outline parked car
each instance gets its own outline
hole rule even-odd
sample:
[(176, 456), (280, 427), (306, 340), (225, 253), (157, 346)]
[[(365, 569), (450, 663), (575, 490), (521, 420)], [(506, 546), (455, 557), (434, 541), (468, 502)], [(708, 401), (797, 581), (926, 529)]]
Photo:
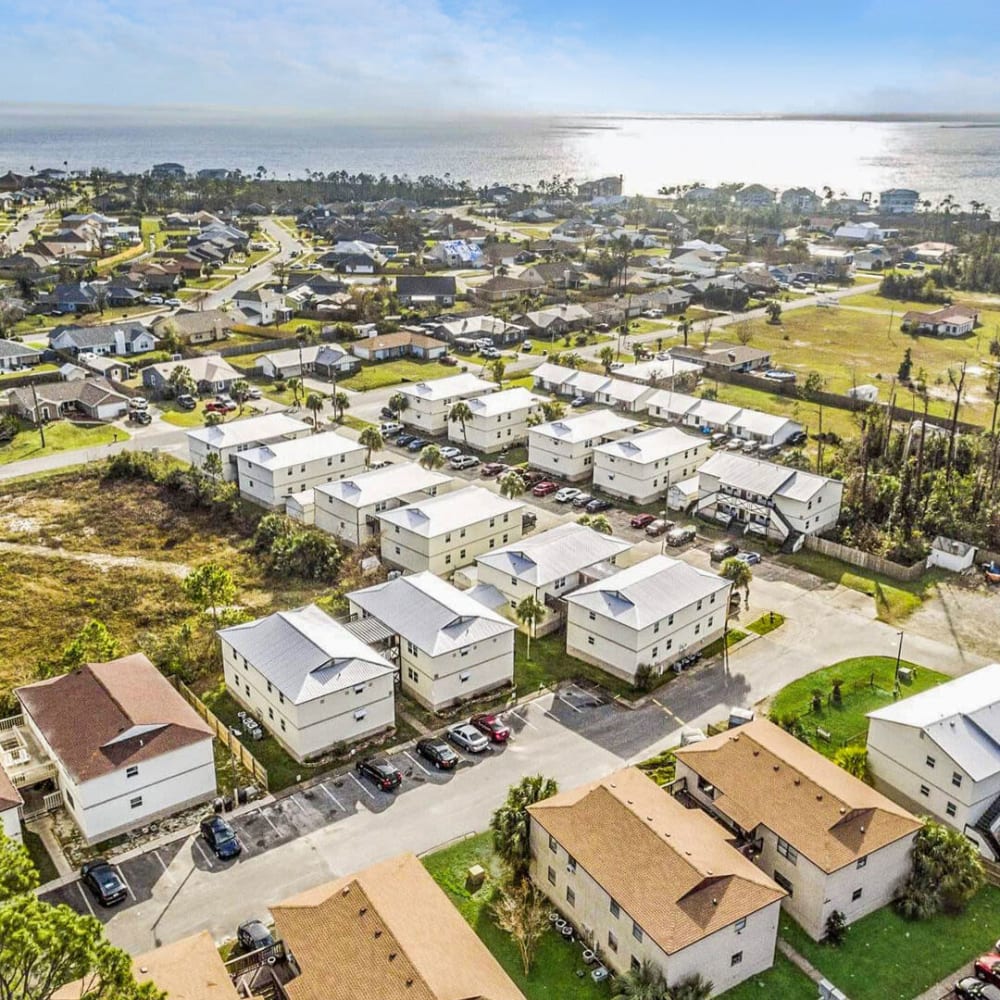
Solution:
[(383, 757), (368, 757), (357, 762), (356, 767), (358, 774), (369, 779), (378, 787), (387, 792), (398, 788), (402, 782), (402, 773), (387, 759)]
[(145, 410), (132, 410), (129, 414), (129, 421), (145, 426), (151, 424), (152, 420), (151, 414)]
[(146, 301), (148, 304), (157, 305), (162, 305), (164, 300), (162, 296), (156, 295), (150, 295), (152, 296), (147, 296)]
[(235, 411), (237, 408), (236, 404), (231, 402), (227, 403), (216, 400), (212, 400), (205, 404), (205, 411), (225, 414)]
[(416, 437), (411, 439), (406, 446), (408, 451), (415, 452), (419, 451), (429, 443), (424, 439)]
[(483, 734), (492, 742), (503, 743), (508, 740), (510, 733), (509, 727), (496, 715), (486, 713), (474, 715), (470, 718), (469, 723)]
[(537, 469), (518, 472), (527, 488), (533, 487), (545, 479), (545, 474)]
[(666, 541), (669, 546), (674, 547), (678, 547), (694, 541), (697, 536), (697, 532), (694, 526), (675, 527), (667, 533)]
[(449, 770), (454, 768), (460, 760), (459, 756), (448, 745), (444, 740), (434, 737), (420, 739), (416, 744), (416, 749), (419, 755), (434, 764), (436, 768), (443, 770)]
[(247, 399), (254, 400), (259, 400), (264, 397), (260, 388), (256, 386), (249, 386), (246, 390), (245, 395)]
[(751, 566), (756, 565), (762, 562), (762, 557), (760, 553), (754, 552), (739, 552), (734, 558)]
[(555, 492), (559, 489), (558, 484), (547, 480), (542, 480), (535, 485), (532, 489), (532, 496), (541, 497), (547, 496)]
[(805, 431), (797, 431), (789, 437), (787, 443), (794, 447), (800, 446), (806, 443), (808, 439), (808, 436)]
[(584, 406), (587, 401), (585, 397), (581, 396), (576, 396), (570, 401), (570, 406), (574, 408), (578, 408)]
[(237, 936), (238, 943), (245, 952), (251, 952), (275, 945), (275, 939), (262, 920), (252, 919), (241, 924), (238, 929)]
[(624, 362), (612, 362), (609, 367), (611, 371), (618, 370), (624, 368)]
[(754, 440), (747, 440), (743, 442), (743, 449), (744, 453), (751, 454), (758, 452), (760, 446), (758, 441)]
[(650, 537), (658, 537), (669, 531), (674, 526), (674, 522), (664, 519), (658, 518), (654, 518), (646, 525), (645, 530), (646, 535)]
[(733, 542), (729, 540), (721, 540), (712, 547), (710, 554), (710, 560), (713, 562), (721, 562), (728, 558), (735, 556), (739, 551), (739, 547)]
[(569, 503), (582, 493), (581, 489), (570, 487), (563, 487), (556, 492), (554, 498), (557, 503)]
[(780, 453), (781, 445), (772, 443), (760, 447), (758, 454), (762, 457), (766, 458), (770, 458)]
[(462, 454), (459, 448), (452, 446), (445, 446), (440, 448), (440, 453), (444, 458), (449, 460), (459, 456)]
[(954, 989), (956, 996), (962, 1000), (1000, 1000), (1000, 987), (971, 976), (965, 977), (956, 982)]
[(729, 440), (729, 435), (723, 432), (712, 433), (710, 440), (710, 447), (717, 448), (724, 446)]
[(611, 509), (613, 505), (609, 500), (597, 497), (592, 499), (587, 503), (585, 508), (586, 512), (591, 514), (598, 513)]
[(458, 361), (453, 355), (445, 354), (439, 358), (439, 362), (443, 365), (448, 366), (457, 366)]
[(493, 360), (501, 358), (502, 356), (501, 352), (494, 347), (489, 347), (481, 350), (481, 356), (486, 359)]
[(138, 396), (129, 399), (129, 410), (139, 410), (144, 411), (148, 409), (148, 402), (144, 397)]
[(400, 447), (406, 447), (414, 440), (416, 436), (408, 433), (398, 434), (395, 443)]
[(653, 523), (656, 519), (654, 515), (646, 513), (633, 516), (630, 521), (630, 526), (634, 528), (642, 529)]
[(402, 433), (403, 427), (401, 423), (388, 421), (390, 422), (383, 422), (380, 426), (380, 432), (384, 439)]
[(164, 305), (171, 307), (179, 307), (182, 305), (182, 301), (177, 298), (169, 298), (164, 300)]
[(500, 475), (509, 468), (506, 464), (498, 462), (491, 462), (483, 465), (481, 469), (481, 475), (486, 478), (495, 477)]
[(489, 747), (489, 740), (476, 728), (468, 724), (461, 724), (451, 728), (447, 732), (447, 737), (450, 742), (472, 753), (481, 753)]
[(381, 418), (385, 420), (394, 421), (397, 419), (398, 415), (394, 410), (386, 406), (383, 406), (380, 411)]
[(525, 340), (521, 346), (522, 351), (527, 352), (531, 352), (533, 349), (533, 344), (531, 340)]
[(594, 497), (588, 493), (582, 492), (572, 500), (572, 505), (576, 507), (584, 508)]
[(724, 445), (726, 449), (734, 452), (742, 450), (743, 442), (738, 438), (733, 438)]
[(989, 953), (978, 958), (974, 964), (974, 974), (980, 981), (1000, 987), (1000, 954), (996, 953)]
[(460, 454), (450, 460), (450, 467), (455, 470), (459, 470), (472, 468), (479, 464), (479, 459), (474, 456)]
[(176, 397), (176, 402), (179, 408), (186, 410), (194, 410), (197, 406), (197, 400), (191, 394), (181, 394)]
[(234, 829), (222, 816), (214, 814), (202, 819), (200, 823), (200, 834), (218, 858), (225, 860), (238, 856), (241, 852), (242, 846)]
[(96, 859), (83, 865), (81, 869), (81, 877), (83, 882), (93, 894), (100, 904), (107, 907), (115, 905), (123, 901), (128, 893), (127, 887), (115, 868), (105, 859)]

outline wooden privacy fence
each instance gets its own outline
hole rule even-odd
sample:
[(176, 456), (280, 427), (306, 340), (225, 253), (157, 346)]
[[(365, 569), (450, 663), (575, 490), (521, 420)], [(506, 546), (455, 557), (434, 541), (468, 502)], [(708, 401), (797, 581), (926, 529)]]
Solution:
[(227, 747), (241, 767), (252, 776), (255, 783), (266, 792), (269, 788), (267, 770), (220, 719), (178, 678), (169, 678), (173, 685), (198, 714), (213, 730), (216, 737)]
[(922, 560), (911, 566), (906, 566), (873, 554), (813, 535), (804, 535), (804, 548), (838, 559), (849, 564), (900, 581), (911, 582), (920, 578), (926, 570), (926, 560)]

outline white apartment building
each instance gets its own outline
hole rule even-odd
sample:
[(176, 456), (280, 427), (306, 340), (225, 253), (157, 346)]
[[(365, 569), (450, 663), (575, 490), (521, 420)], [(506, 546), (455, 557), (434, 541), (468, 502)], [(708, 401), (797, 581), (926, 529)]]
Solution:
[(359, 628), (363, 631), (365, 619), (375, 619), (395, 634), (402, 689), (425, 706), (434, 711), (511, 683), (513, 679), (514, 625), (431, 572), (420, 572), (348, 594), (351, 619), (360, 618)]
[(544, 635), (557, 629), (565, 617), (563, 596), (577, 589), (581, 584), (611, 573), (618, 557), (631, 548), (631, 542), (596, 532), (589, 527), (571, 521), (479, 556), (477, 560), (477, 584), (494, 588), (504, 597), (504, 613), (516, 621), (516, 606), (527, 597), (532, 597), (545, 607), (545, 617), (534, 626), (533, 635)]
[(481, 379), (469, 373), (463, 373), (454, 376), (401, 386), (399, 390), (407, 399), (407, 406), (400, 415), (401, 422), (423, 433), (431, 435), (443, 435), (448, 428), (450, 408), (457, 400), (467, 400), (497, 391), (500, 387), (495, 383)]
[(384, 560), (409, 572), (429, 571), (441, 576), (448, 576), (457, 569), (473, 563), (477, 556), (521, 538), (523, 503), (505, 498), (482, 487), (471, 486), (378, 514), (381, 524), (381, 555)]
[(782, 905), (814, 940), (822, 939), (829, 915), (838, 909), (849, 924), (890, 903), (910, 873), (912, 845), (921, 821), (766, 718), (760, 719), (677, 750), (675, 792), (684, 791), (735, 834), (744, 848), (752, 852), (758, 866), (788, 893)]
[(566, 594), (567, 613), (566, 652), (633, 684), (640, 664), (650, 665), (658, 675), (673, 661), (723, 636), (731, 585), (728, 580), (663, 555), (655, 556)]
[(527, 441), (529, 426), (527, 419), (542, 412), (543, 399), (522, 387), (515, 387), (510, 389), (472, 398), (466, 402), (473, 415), (463, 423), (449, 419), (448, 428), (449, 439), (482, 453), (498, 452)]
[(919, 199), (919, 192), (911, 189), (888, 189), (880, 192), (878, 207), (879, 212), (883, 214), (912, 214), (916, 212)]
[(23, 722), (34, 742), (54, 765), (56, 781), (68, 812), (88, 843), (98, 842), (213, 798), (217, 794), (212, 730), (141, 652), (102, 664), (87, 664), (67, 674), (18, 688), (15, 692), (23, 712)]
[(284, 509), (286, 497), (363, 471), (366, 449), (356, 441), (332, 431), (264, 445), (236, 454), (239, 491), (245, 498), (270, 509)]
[(252, 714), (297, 761), (312, 759), (340, 744), (351, 743), (394, 726), (394, 666), (314, 604), (293, 610), (280, 612), (251, 622), (221, 629), (219, 634), (226, 687), (233, 697)]
[(681, 424), (708, 433), (722, 432), (747, 440), (755, 440), (762, 444), (783, 444), (795, 434), (803, 430), (802, 425), (788, 418), (749, 408), (741, 408), (714, 400), (709, 400), (670, 390), (658, 390), (648, 399), (648, 412), (651, 417)]
[(730, 833), (698, 809), (687, 809), (636, 768), (625, 768), (589, 784), (547, 798), (529, 807), (531, 859), (529, 873), (534, 884), (581, 934), (589, 949), (599, 949), (603, 963), (621, 976), (648, 961), (660, 971), (671, 988), (698, 973), (713, 983), (713, 993), (721, 993), (773, 965), (783, 890), (728, 842)]
[(712, 515), (727, 527), (735, 521), (747, 532), (783, 541), (791, 534), (817, 534), (836, 525), (839, 518), (843, 488), (841, 481), (727, 451), (714, 453), (698, 470), (699, 496), (696, 511)]
[(529, 430), (529, 465), (565, 481), (573, 482), (588, 478), (592, 471), (594, 449), (603, 444), (621, 438), (639, 426), (637, 422), (610, 410), (597, 410), (574, 417), (565, 417), (533, 427)]
[(283, 413), (269, 413), (196, 429), (187, 433), (189, 459), (192, 466), (202, 469), (209, 455), (217, 455), (221, 462), (223, 479), (234, 482), (237, 478), (237, 454), (268, 444), (305, 437), (312, 433), (310, 426)]
[(989, 860), (1000, 861), (1000, 664), (992, 664), (869, 713), (868, 760), (876, 788), (913, 812), (930, 815), (964, 833)]
[(353, 547), (359, 546), (380, 532), (379, 513), (447, 492), (456, 484), (455, 480), (439, 472), (427, 469), (413, 462), (400, 462), (317, 486), (313, 492), (315, 526)]
[(673, 427), (663, 427), (628, 436), (596, 447), (593, 453), (593, 486), (606, 493), (625, 498), (639, 504), (647, 504), (664, 495), (673, 484), (690, 478), (709, 455), (709, 441), (702, 435), (697, 437)]
[(20, 818), (20, 809), (23, 804), (23, 800), (19, 792), (1, 765), (0, 767), (0, 830), (9, 838), (18, 843), (22, 843), (22, 838)]

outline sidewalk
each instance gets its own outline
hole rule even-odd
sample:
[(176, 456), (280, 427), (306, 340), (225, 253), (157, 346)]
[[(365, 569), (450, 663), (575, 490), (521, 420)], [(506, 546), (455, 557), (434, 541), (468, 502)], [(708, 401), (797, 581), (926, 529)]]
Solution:
[(777, 942), (777, 949), (816, 984), (825, 979), (822, 973), (811, 964), (808, 960), (792, 947), (792, 945), (779, 936)]

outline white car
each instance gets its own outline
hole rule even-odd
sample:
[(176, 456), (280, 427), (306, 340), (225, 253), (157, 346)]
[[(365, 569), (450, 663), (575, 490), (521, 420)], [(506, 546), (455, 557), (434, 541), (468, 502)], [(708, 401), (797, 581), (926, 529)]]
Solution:
[(162, 305), (164, 300), (163, 300), (162, 296), (152, 295), (153, 296), (148, 296), (146, 300), (148, 304), (155, 305)]
[(148, 410), (148, 401), (142, 397), (132, 397), (129, 401), (129, 409), (135, 411), (144, 411)]
[(462, 454), (459, 448), (451, 446), (446, 446), (439, 449), (441, 455), (445, 458), (450, 460), (459, 456)]
[(177, 298), (169, 298), (164, 301), (165, 305), (172, 307), (178, 307), (182, 305), (182, 301)]
[(577, 488), (566, 487), (561, 489), (554, 494), (555, 501), (561, 503), (568, 503), (574, 500), (583, 492)]
[(489, 741), (486, 736), (473, 726), (467, 723), (455, 726), (447, 731), (448, 740), (454, 744), (472, 753), (479, 753), (485, 751), (489, 746)]
[(380, 433), (385, 437), (400, 433), (403, 429), (403, 425), (398, 422), (385, 422), (380, 425)]
[(479, 460), (473, 456), (469, 455), (458, 455), (450, 460), (450, 467), (455, 470), (461, 470), (474, 467), (479, 464)]
[(247, 389), (246, 396), (249, 399), (254, 400), (258, 400), (262, 399), (262, 393), (261, 389), (255, 386), (252, 386)]

